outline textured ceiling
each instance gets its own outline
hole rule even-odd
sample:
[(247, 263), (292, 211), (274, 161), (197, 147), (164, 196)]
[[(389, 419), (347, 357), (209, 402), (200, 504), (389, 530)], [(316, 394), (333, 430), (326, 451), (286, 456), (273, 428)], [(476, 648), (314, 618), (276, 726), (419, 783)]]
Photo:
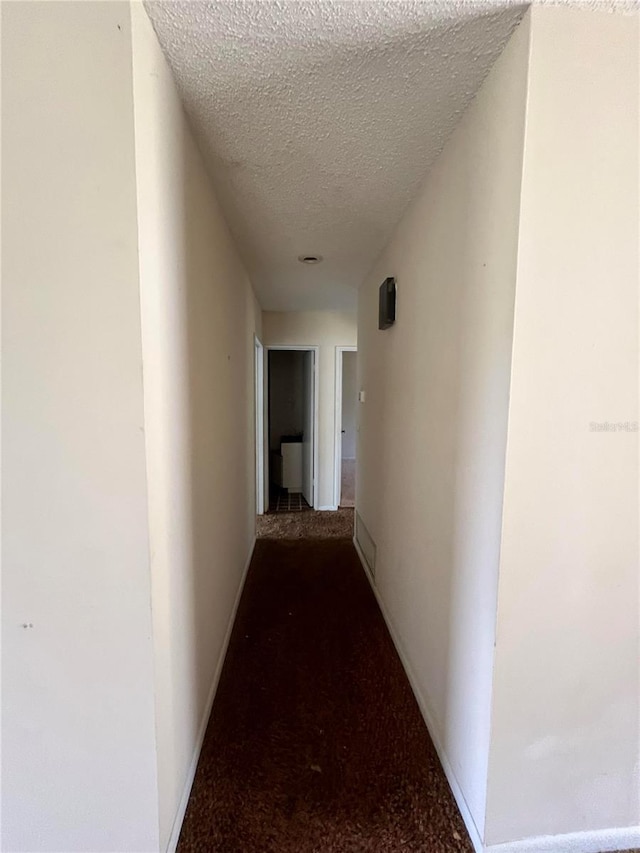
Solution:
[[(208, 163), (221, 202), (263, 307), (272, 310), (352, 309), (355, 305), (356, 291), (447, 138), (528, 5), (514, 0), (277, 0), (212, 0), (208, 2), (153, 0), (145, 3)], [(302, 254), (321, 254), (325, 260), (319, 266), (304, 266), (296, 260)]]

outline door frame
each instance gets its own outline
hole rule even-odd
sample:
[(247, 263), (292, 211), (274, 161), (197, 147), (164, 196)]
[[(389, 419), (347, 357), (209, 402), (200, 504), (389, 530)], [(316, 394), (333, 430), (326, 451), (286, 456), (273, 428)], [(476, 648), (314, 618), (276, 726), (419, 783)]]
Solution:
[[(264, 347), (267, 352), (274, 351), (299, 351), (303, 352), (314, 351), (314, 383), (313, 406), (313, 420), (314, 428), (312, 458), (313, 462), (313, 509), (317, 510), (319, 506), (318, 493), (318, 471), (319, 459), (318, 455), (319, 401), (319, 361), (320, 347), (316, 345), (307, 345), (271, 344)], [(270, 443), (268, 407), (270, 395), (268, 361), (267, 367), (264, 371), (265, 383), (265, 399), (263, 428), (265, 437), (265, 445), (268, 449), (263, 464), (266, 501), (266, 508), (269, 507), (268, 487), (269, 483), (269, 463)]]
[[(344, 352), (358, 352), (357, 346), (336, 346), (335, 351), (335, 401), (334, 448), (334, 506), (337, 511), (340, 505), (341, 490), (342, 436), (342, 402), (343, 356)], [(357, 435), (356, 437), (356, 457), (357, 455)]]
[(261, 516), (265, 511), (265, 453), (264, 430), (265, 419), (264, 414), (264, 346), (254, 333), (254, 382), (255, 428), (255, 464), (256, 514)]

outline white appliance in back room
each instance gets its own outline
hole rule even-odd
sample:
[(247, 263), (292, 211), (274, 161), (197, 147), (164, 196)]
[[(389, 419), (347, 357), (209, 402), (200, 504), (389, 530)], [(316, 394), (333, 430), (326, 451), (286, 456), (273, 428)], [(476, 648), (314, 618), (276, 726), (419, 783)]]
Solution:
[(274, 350), (269, 351), (269, 416), (270, 482), (271, 489), (284, 489), (291, 493), (301, 493), (311, 507), (314, 502), (313, 484), (314, 442), (314, 352), (309, 350)]

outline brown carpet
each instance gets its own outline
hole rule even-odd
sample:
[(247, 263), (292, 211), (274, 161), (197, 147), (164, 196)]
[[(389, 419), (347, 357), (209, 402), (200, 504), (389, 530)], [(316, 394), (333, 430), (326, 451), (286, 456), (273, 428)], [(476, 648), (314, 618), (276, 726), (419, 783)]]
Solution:
[(314, 511), (287, 513), (270, 513), (257, 517), (256, 526), (256, 534), (258, 538), (269, 539), (301, 539), (305, 538), (324, 539), (349, 539), (353, 538), (354, 516), (354, 509), (341, 509), (337, 511)]
[(352, 544), (346, 540), (258, 541), (243, 594), (205, 740), (178, 847), (179, 853), (395, 853), (402, 851), (469, 853), (472, 847), (407, 680)]

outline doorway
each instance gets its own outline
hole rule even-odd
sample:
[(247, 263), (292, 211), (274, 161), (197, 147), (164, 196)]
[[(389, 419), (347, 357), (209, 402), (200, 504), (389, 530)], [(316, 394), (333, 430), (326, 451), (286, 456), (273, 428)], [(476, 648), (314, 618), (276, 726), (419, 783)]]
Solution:
[(256, 476), (255, 480), (256, 492), (256, 515), (262, 515), (265, 510), (265, 480), (264, 457), (264, 374), (264, 348), (259, 339), (254, 334), (254, 370), (255, 436), (255, 464)]
[(335, 503), (337, 507), (355, 507), (355, 498), (357, 443), (357, 349), (353, 347), (336, 347), (336, 427), (335, 454), (336, 458), (335, 477)]
[(317, 469), (317, 347), (269, 346), (267, 350), (266, 389), (267, 404), (266, 433), (268, 451), (263, 469), (268, 487), (268, 512), (296, 512), (317, 507), (316, 473)]

